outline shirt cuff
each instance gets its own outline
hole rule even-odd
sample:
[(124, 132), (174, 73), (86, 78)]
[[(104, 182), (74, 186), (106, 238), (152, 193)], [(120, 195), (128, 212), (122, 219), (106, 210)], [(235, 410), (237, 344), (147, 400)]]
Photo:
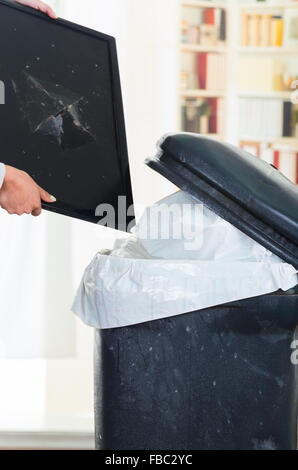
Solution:
[(5, 165), (2, 163), (0, 163), (0, 189), (1, 189), (5, 177), (6, 169)]

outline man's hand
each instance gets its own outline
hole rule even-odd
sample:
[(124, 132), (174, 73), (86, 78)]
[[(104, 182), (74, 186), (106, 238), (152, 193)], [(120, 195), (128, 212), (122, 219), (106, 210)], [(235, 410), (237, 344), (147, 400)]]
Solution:
[(41, 205), (41, 201), (52, 203), (57, 200), (36, 184), (32, 178), (26, 173), (10, 166), (6, 166), (6, 172), (3, 184), (0, 193), (0, 206), (10, 214), (15, 214), (20, 215), (25, 214), (31, 214), (34, 216), (39, 216), (42, 210)]
[(57, 17), (52, 8), (43, 2), (39, 0), (15, 0), (16, 3), (22, 4), (37, 10), (39, 10), (44, 13), (46, 14), (53, 19), (57, 19)]

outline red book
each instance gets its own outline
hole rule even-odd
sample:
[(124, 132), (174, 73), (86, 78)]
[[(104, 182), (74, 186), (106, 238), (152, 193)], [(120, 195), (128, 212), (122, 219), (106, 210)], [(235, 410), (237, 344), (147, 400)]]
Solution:
[(205, 24), (214, 25), (215, 23), (215, 9), (213, 8), (208, 8), (204, 10), (203, 17), (203, 23)]
[(197, 64), (197, 69), (198, 87), (200, 89), (206, 89), (207, 77), (207, 53), (200, 53), (199, 55), (198, 53)]
[(279, 169), (280, 159), (280, 152), (277, 150), (275, 150), (274, 153), (274, 166), (278, 169)]
[(217, 132), (217, 117), (218, 105), (217, 98), (211, 98), (208, 100), (210, 108), (209, 127), (209, 133), (212, 134), (216, 134)]

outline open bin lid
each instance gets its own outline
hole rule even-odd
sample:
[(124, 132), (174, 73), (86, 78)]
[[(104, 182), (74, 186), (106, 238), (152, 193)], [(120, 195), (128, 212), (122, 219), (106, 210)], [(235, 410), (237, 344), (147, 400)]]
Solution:
[(164, 176), (181, 189), (203, 203), (211, 210), (288, 263), (298, 269), (298, 188), (280, 172), (269, 164), (229, 144), (219, 142), (199, 135), (187, 133), (179, 133), (167, 136), (160, 142), (160, 150), (155, 158), (146, 160), (147, 165)]

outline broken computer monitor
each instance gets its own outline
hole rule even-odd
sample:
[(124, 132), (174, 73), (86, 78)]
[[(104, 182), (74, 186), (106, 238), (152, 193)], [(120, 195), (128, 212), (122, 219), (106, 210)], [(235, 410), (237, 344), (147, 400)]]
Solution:
[(3, 84), (5, 93), (5, 104), (0, 106), (0, 142), (1, 154), (0, 161), (28, 172), (37, 183), (57, 198), (56, 204), (43, 204), (46, 209), (74, 217), (124, 230), (133, 220), (132, 194), (128, 162), (124, 120), (115, 40), (111, 37), (62, 20), (52, 20), (43, 14), (28, 8), (0, 0), (0, 35), (1, 45), (0, 79)]

